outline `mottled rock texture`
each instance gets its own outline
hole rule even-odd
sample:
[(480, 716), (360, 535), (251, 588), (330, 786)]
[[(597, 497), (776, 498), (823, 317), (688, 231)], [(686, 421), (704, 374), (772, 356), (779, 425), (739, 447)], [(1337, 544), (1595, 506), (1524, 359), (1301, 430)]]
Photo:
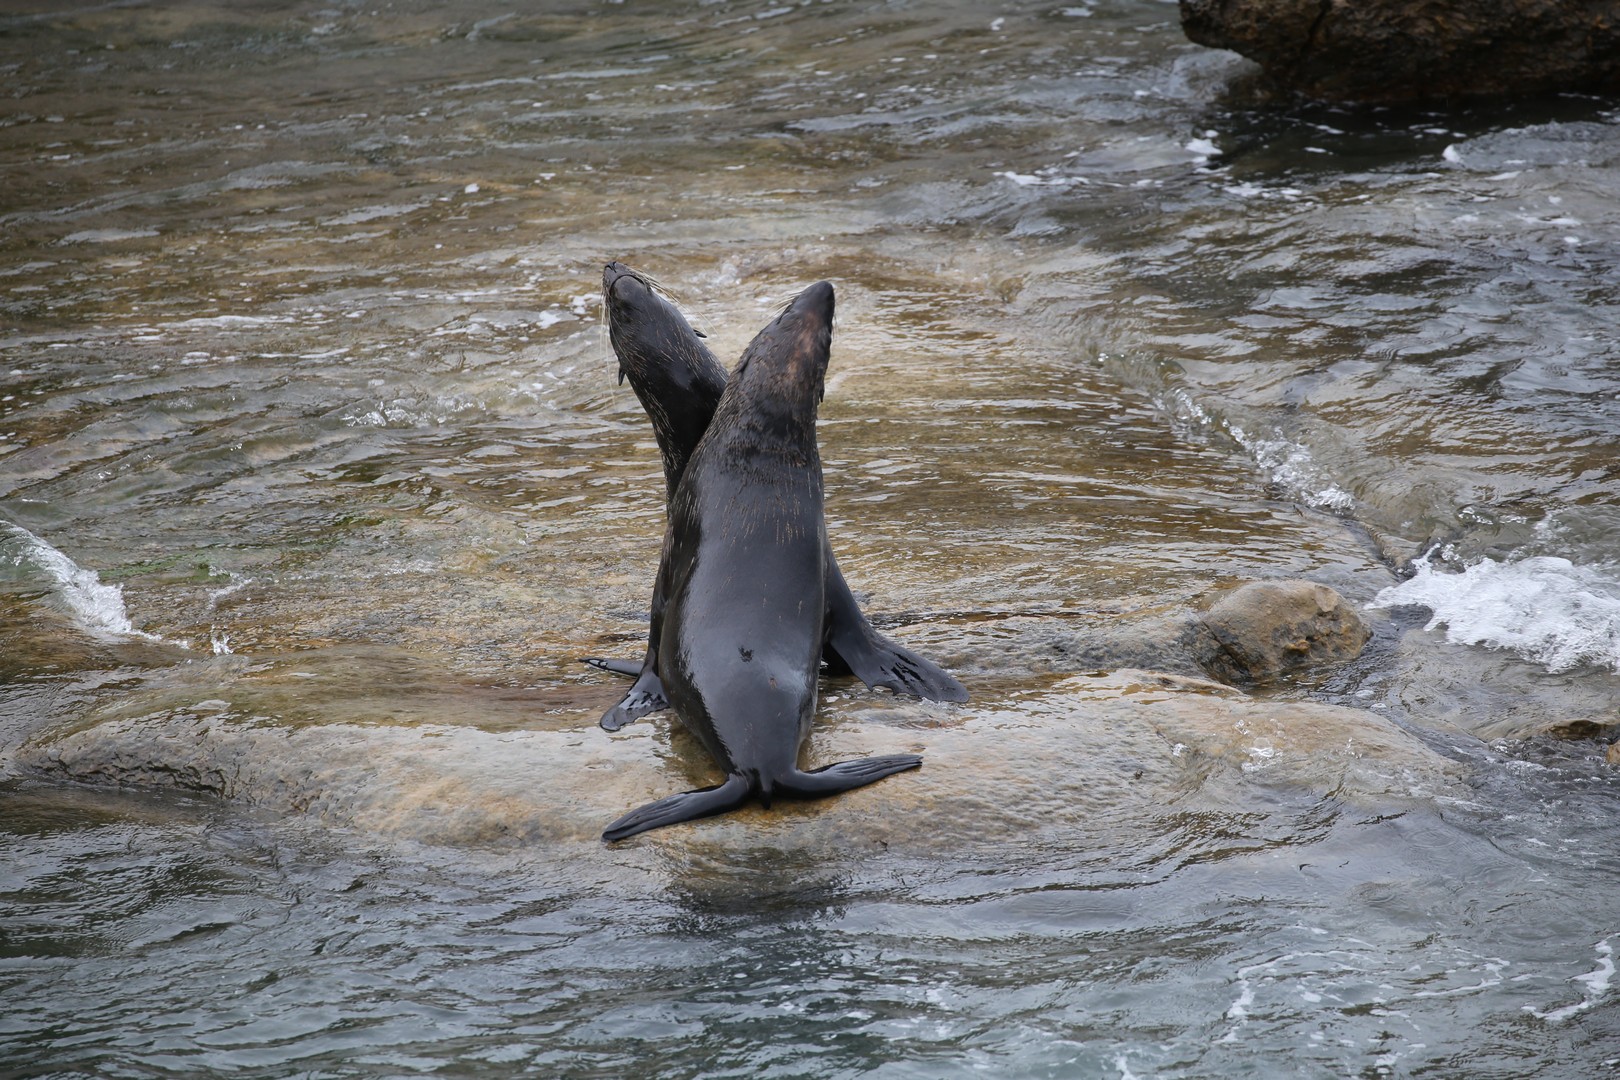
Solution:
[[(821, 716), (804, 760), (807, 766), (884, 753), (921, 752), (924, 767), (833, 799), (750, 809), (652, 832), (627, 843), (678, 852), (854, 849), (920, 853), (996, 852), (1047, 833), (1086, 847), (1140, 841), (1202, 814), (1243, 813), (1293, 797), (1379, 804), (1446, 791), (1463, 771), (1375, 712), (1302, 702), (1257, 701), (1221, 684), (1162, 673), (1126, 670), (1067, 678), (997, 703), (938, 706), (866, 695), (840, 713)], [(108, 787), (165, 788), (217, 796), (263, 813), (300, 816), (330, 825), (436, 844), (543, 847), (598, 844), (600, 830), (627, 809), (661, 796), (718, 781), (703, 747), (665, 716), (610, 736), (587, 719), (565, 729), (491, 732), (469, 725), (270, 724), (208, 701), (40, 736), (18, 750), (16, 764), (24, 775)]]
[(1264, 682), (1324, 664), (1349, 660), (1359, 656), (1371, 633), (1358, 614), (1332, 587), (1304, 581), (1251, 582), (1224, 596), (1199, 618), (1194, 643), (1195, 657), (1204, 669), (1223, 682), (1236, 684)]
[(1387, 103), (1527, 95), (1577, 89), (1620, 90), (1620, 0), (1180, 0), (1183, 29), (1195, 43), (1235, 51), (1259, 63), (1269, 76), (1286, 86), (1323, 100)]

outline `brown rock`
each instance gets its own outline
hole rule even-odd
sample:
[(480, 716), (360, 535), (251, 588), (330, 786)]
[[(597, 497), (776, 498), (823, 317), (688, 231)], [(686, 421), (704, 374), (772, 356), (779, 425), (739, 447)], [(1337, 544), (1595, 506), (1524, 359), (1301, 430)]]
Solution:
[[(922, 752), (923, 768), (832, 799), (751, 809), (647, 834), (623, 846), (697, 857), (771, 857), (772, 852), (992, 853), (1048, 834), (1082, 849), (1129, 849), (1200, 813), (1249, 815), (1276, 798), (1255, 795), (1256, 786), (1356, 801), (1425, 797), (1455, 780), (1460, 769), (1374, 712), (1314, 704), (1256, 701), (1217, 683), (1160, 673), (1128, 670), (1071, 678), (964, 707), (927, 705), (862, 692), (823, 707), (804, 762), (809, 766), (870, 754)], [(211, 701), (122, 717), (33, 739), (16, 756), (25, 774), (106, 786), (175, 788), (222, 797), (259, 811), (436, 844), (526, 847), (579, 853), (600, 848), (600, 829), (627, 810), (657, 797), (717, 782), (711, 760), (698, 742), (666, 718), (607, 735), (587, 715), (570, 728), (493, 731), (447, 723), (399, 726), (338, 723), (286, 726)]]
[(1180, 0), (1183, 31), (1195, 43), (1233, 50), (1259, 63), (1273, 79), (1313, 97), (1378, 103), (1533, 94), (1578, 89), (1620, 89), (1620, 0), (1338, 0)]
[(1226, 595), (1199, 618), (1193, 644), (1196, 659), (1205, 670), (1225, 683), (1263, 682), (1323, 664), (1355, 659), (1371, 634), (1355, 610), (1332, 587), (1304, 581), (1252, 582)]

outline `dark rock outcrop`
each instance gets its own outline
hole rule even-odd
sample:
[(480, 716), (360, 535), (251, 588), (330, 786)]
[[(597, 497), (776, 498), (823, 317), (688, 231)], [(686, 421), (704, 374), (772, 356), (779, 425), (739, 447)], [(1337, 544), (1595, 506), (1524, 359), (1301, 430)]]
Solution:
[(1527, 95), (1577, 89), (1620, 90), (1620, 0), (1179, 0), (1184, 31), (1194, 43), (1236, 51), (1260, 64), (1269, 76), (1286, 86), (1320, 99), (1376, 103)]

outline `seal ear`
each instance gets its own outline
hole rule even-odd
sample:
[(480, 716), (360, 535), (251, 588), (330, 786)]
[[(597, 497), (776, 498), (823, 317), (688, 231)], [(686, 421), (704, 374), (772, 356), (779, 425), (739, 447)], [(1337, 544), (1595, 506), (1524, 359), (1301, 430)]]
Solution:
[(702, 338), (706, 339), (707, 335), (703, 332), (694, 328), (693, 332), (698, 338)]

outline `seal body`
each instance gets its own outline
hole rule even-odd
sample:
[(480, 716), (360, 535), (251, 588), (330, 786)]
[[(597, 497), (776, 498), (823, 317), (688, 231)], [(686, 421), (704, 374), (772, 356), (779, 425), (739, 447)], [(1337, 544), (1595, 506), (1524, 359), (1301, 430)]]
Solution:
[(814, 430), (830, 345), (834, 289), (824, 281), (807, 289), (753, 340), (732, 375), (706, 432), (693, 453), (670, 501), (659, 586), (665, 596), (655, 660), (676, 717), (700, 739), (727, 778), (717, 786), (668, 797), (632, 811), (608, 827), (603, 838), (612, 842), (660, 826), (725, 812), (756, 796), (767, 805), (778, 796), (806, 798), (835, 794), (921, 764), (917, 755), (895, 755), (841, 763), (808, 773), (796, 761), (815, 712), (819, 664), (827, 640), (826, 549), (821, 468)]
[[(686, 465), (712, 420), (728, 380), (725, 370), (677, 308), (662, 296), (648, 279), (616, 261), (603, 268), (604, 299), (621, 381), (627, 378), (651, 421), (663, 463), (668, 499), (672, 501)], [(859, 607), (828, 544), (823, 543), (827, 636), (822, 655), (830, 674), (854, 674), (866, 683), (931, 700), (966, 701), (967, 693), (959, 681), (932, 662), (877, 633)], [(632, 688), (601, 720), (602, 727), (613, 731), (667, 704), (656, 664), (664, 598), (661, 584), (655, 586), (648, 649), (641, 664), (592, 658), (585, 661), (602, 669), (637, 676)]]

